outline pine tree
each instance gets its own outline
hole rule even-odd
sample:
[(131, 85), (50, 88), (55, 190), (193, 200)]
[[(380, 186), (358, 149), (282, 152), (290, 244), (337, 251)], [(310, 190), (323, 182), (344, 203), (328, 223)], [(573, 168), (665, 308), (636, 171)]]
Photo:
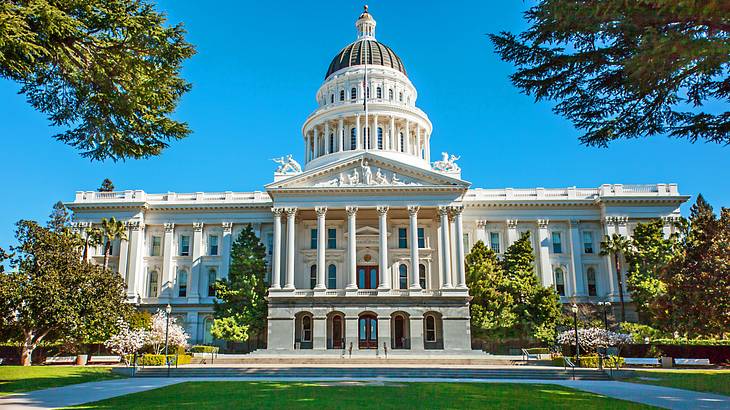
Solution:
[(96, 190), (99, 192), (112, 192), (116, 189), (113, 183), (109, 178), (105, 178), (102, 183), (100, 187)]
[(244, 342), (248, 340), (265, 334), (267, 313), (266, 288), (264, 281), (266, 270), (266, 249), (255, 234), (250, 223), (240, 234), (232, 246), (229, 272), (227, 278), (219, 280), (216, 284), (216, 297), (221, 301), (215, 301), (214, 308), (214, 321), (211, 332), (214, 338), (237, 342)]
[(47, 227), (53, 231), (59, 232), (68, 227), (70, 220), (69, 212), (65, 206), (60, 200), (53, 205), (53, 210), (49, 216), (49, 220), (47, 223)]
[(499, 338), (503, 337), (505, 329), (513, 326), (515, 318), (512, 312), (514, 301), (510, 295), (502, 291), (503, 273), (500, 265), (493, 250), (489, 249), (482, 241), (477, 241), (465, 259), (467, 285), (471, 296), (470, 307), (472, 334), (477, 337)]

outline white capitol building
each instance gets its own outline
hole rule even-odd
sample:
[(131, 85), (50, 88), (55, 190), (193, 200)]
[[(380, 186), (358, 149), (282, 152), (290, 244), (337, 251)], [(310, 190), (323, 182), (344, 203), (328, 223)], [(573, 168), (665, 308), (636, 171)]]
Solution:
[[(355, 350), (381, 348), (456, 353), (471, 350), (468, 298), (463, 257), (474, 243), (481, 240), (499, 255), (525, 231), (533, 238), (537, 272), (543, 285), (555, 288), (564, 303), (590, 303), (618, 300), (618, 283), (609, 258), (598, 255), (601, 238), (616, 232), (629, 236), (637, 223), (663, 217), (667, 236), (683, 202), (689, 198), (679, 194), (676, 184), (604, 185), (594, 188), (471, 189), (454, 157), (444, 153), (433, 163), (429, 149), (433, 127), (427, 115), (416, 106), (417, 94), (398, 55), (375, 38), (376, 20), (366, 11), (356, 20), (357, 39), (336, 54), (316, 95), (317, 107), (302, 125), (303, 167), (289, 156), (279, 160), (280, 165), (264, 191), (174, 193), (152, 194), (137, 190), (118, 192), (77, 192), (75, 200), (66, 205), (73, 210), (77, 226), (84, 227), (112, 216), (127, 222), (128, 239), (114, 243), (110, 265), (126, 279), (129, 301), (151, 311), (169, 303), (196, 343), (210, 343), (214, 295), (209, 284), (227, 275), (231, 244), (246, 225), (251, 224), (267, 249), (269, 273), (268, 351), (338, 350), (353, 344)], [(93, 252), (96, 261), (102, 260), (101, 248)]]

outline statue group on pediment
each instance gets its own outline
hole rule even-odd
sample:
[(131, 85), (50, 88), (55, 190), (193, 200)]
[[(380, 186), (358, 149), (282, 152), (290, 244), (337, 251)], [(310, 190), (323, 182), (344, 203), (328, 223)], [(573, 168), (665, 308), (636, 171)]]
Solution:
[(460, 156), (450, 155), (446, 152), (442, 152), (442, 159), (434, 162), (432, 164), (433, 169), (440, 172), (459, 172), (461, 171), (460, 167), (455, 162), (460, 159)]
[(277, 173), (284, 174), (297, 174), (302, 172), (302, 169), (299, 163), (295, 160), (294, 160), (292, 155), (289, 154), (284, 157), (276, 158), (272, 159), (275, 163), (279, 164), (276, 170)]
[(374, 174), (367, 160), (361, 161), (360, 166), (353, 169), (349, 172), (342, 173), (336, 178), (326, 181), (318, 183), (314, 186), (332, 186), (341, 187), (364, 186), (392, 186), (415, 185), (421, 185), (415, 182), (407, 182), (399, 179), (396, 173), (391, 173), (390, 177), (379, 167)]

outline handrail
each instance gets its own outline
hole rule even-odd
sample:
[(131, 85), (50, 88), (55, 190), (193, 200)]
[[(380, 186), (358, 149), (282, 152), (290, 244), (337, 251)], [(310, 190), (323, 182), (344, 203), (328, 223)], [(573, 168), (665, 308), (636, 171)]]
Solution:
[(571, 367), (572, 369), (572, 379), (575, 380), (575, 365), (568, 357), (564, 356), (563, 355), (564, 365), (564, 370), (567, 370), (567, 367)]

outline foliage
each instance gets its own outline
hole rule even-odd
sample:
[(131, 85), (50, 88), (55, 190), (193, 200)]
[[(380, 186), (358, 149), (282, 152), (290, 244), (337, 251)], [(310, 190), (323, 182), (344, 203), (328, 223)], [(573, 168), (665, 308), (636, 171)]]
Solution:
[(135, 310), (129, 317), (127, 321), (131, 329), (140, 329), (147, 330), (151, 329), (152, 325), (152, 316), (150, 312), (146, 311), (139, 310)]
[(113, 352), (123, 357), (127, 365), (131, 364), (127, 361), (129, 357), (140, 350), (143, 346), (147, 337), (147, 331), (143, 329), (132, 329), (123, 319), (119, 319), (117, 323), (119, 331), (106, 341), (104, 345)]
[(624, 322), (626, 317), (625, 310), (624, 292), (622, 274), (621, 257), (627, 253), (631, 243), (629, 239), (617, 233), (610, 236), (606, 235), (604, 239), (600, 244), (600, 256), (611, 256), (614, 261), (614, 269), (617, 279), (621, 316), (620, 321)]
[(47, 227), (53, 231), (61, 231), (69, 227), (70, 221), (70, 216), (68, 211), (63, 202), (59, 201), (53, 205), (52, 213), (49, 216), (49, 220), (47, 223)]
[(126, 232), (127, 230), (126, 225), (121, 221), (116, 220), (113, 216), (110, 219), (102, 218), (101, 225), (103, 233), (104, 249), (104, 256), (103, 265), (105, 269), (108, 268), (108, 263), (111, 251), (112, 242), (117, 239), (126, 240), (127, 236)]
[(651, 343), (657, 345), (680, 345), (703, 346), (730, 346), (730, 339), (706, 339), (668, 338), (651, 339)]
[(181, 63), (195, 53), (193, 47), (185, 41), (182, 25), (167, 27), (165, 15), (154, 10), (153, 5), (145, 0), (28, 1), (11, 0), (0, 3), (0, 77), (22, 84), (21, 92), (35, 109), (47, 114), (52, 125), (70, 128), (54, 138), (82, 151), (81, 155), (95, 160), (137, 158), (159, 155), (169, 142), (183, 138), (190, 132), (186, 124), (170, 118), (180, 98), (191, 86), (180, 77)]
[(98, 227), (90, 226), (84, 230), (84, 246), (82, 258), (84, 261), (88, 261), (88, 251), (90, 247), (95, 247), (104, 243), (104, 231)]
[(195, 353), (218, 353), (219, 351), (219, 347), (217, 346), (199, 345), (195, 345), (191, 347), (190, 347), (189, 351)]
[(159, 310), (152, 317), (152, 325), (150, 330), (146, 332), (144, 344), (151, 347), (155, 354), (160, 355), (164, 350), (166, 338), (167, 335), (168, 351), (177, 347), (187, 348), (189, 336), (183, 327), (177, 324), (177, 319), (173, 316), (169, 316), (169, 328), (168, 330), (167, 316), (166, 312)]
[(700, 194), (690, 212), (689, 223), (683, 234), (684, 242), (682, 251), (671, 260), (660, 276), (660, 280), (666, 284), (666, 292), (660, 295), (652, 305), (652, 311), (660, 328), (669, 332), (677, 332), (690, 338), (703, 337), (714, 337), (726, 334), (730, 328), (730, 276), (728, 268), (730, 264), (730, 209), (723, 208), (718, 219), (711, 207)]
[(113, 183), (109, 178), (105, 178), (100, 186), (97, 190), (99, 192), (112, 192), (116, 189)]
[[(166, 366), (165, 355), (163, 354), (145, 354), (137, 358), (137, 365), (142, 366)], [(192, 356), (183, 354), (184, 355), (177, 355), (169, 354), (167, 356), (171, 366), (191, 364)]]
[(629, 322), (623, 322), (618, 325), (621, 332), (631, 334), (633, 339), (633, 343), (640, 344), (645, 343), (645, 339), (648, 338), (652, 341), (661, 338), (666, 337), (666, 333), (647, 325)]
[(217, 299), (214, 303), (214, 322), (211, 328), (211, 333), (215, 338), (243, 343), (253, 336), (264, 334), (266, 329), (266, 317), (268, 312), (264, 276), (266, 272), (265, 247), (256, 236), (250, 223), (240, 234), (232, 246), (230, 267), (227, 279), (218, 280), (215, 286)]
[(16, 237), (19, 245), (10, 249), (15, 253), (9, 260), (16, 272), (0, 275), (0, 315), (3, 319), (3, 331), (9, 338), (22, 344), (21, 363), (30, 365), (30, 356), (37, 345), (46, 339), (82, 342), (90, 340), (105, 340), (118, 318), (126, 316), (131, 308), (126, 302), (126, 288), (122, 278), (98, 266), (92, 265), (81, 260), (82, 239), (67, 231), (55, 232), (43, 227), (32, 221), (20, 221), (17, 225)]
[[(581, 355), (580, 358), (580, 367), (587, 368), (599, 368), (599, 355), (589, 355), (585, 356)], [(623, 366), (624, 362), (624, 358), (617, 356), (611, 356), (603, 358), (603, 367), (606, 368), (611, 367), (616, 368), (618, 363), (618, 367)], [(564, 366), (564, 361), (563, 356), (559, 356), (551, 359), (553, 366), (557, 366), (561, 367)]]
[(470, 253), (465, 256), (467, 285), (471, 296), (470, 309), (472, 332), (475, 336), (494, 336), (505, 329), (512, 327), (515, 323), (516, 317), (511, 309), (514, 304), (512, 296), (502, 290), (504, 279), (502, 270), (494, 252), (481, 241), (477, 241), (472, 248)]
[(564, 0), (543, 0), (524, 14), (530, 28), (518, 35), (506, 32), (489, 36), (502, 60), (515, 64), (517, 72), (511, 76), (512, 84), (537, 100), (549, 99), (558, 101), (553, 111), (573, 122), (574, 126), (585, 131), (580, 141), (591, 146), (606, 146), (612, 140), (666, 134), (672, 137), (726, 144), (730, 143), (730, 112), (703, 110), (702, 106), (709, 102), (727, 103), (730, 99), (730, 42), (729, 7), (727, 1), (718, 0), (702, 1), (655, 0), (637, 1), (612, 0), (596, 1)]
[[(584, 329), (578, 329), (578, 338), (581, 351), (589, 353), (595, 352), (597, 347), (619, 346), (631, 343), (632, 339), (630, 334), (612, 332), (601, 328), (586, 328)], [(561, 345), (570, 346), (575, 346), (575, 330), (568, 330), (560, 333), (557, 337), (557, 343)]]

